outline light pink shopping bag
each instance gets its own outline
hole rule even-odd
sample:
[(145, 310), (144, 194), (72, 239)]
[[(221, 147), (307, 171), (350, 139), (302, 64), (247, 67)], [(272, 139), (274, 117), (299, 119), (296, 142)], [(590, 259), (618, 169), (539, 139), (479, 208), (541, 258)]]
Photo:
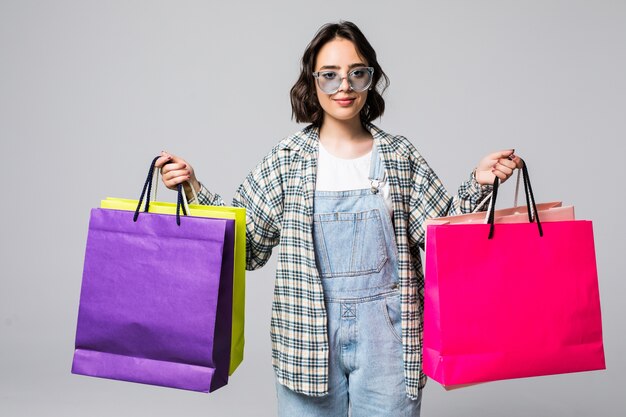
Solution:
[(449, 224), (428, 226), (426, 244), (423, 370), (427, 375), (445, 386), (451, 386), (506, 379), (605, 369), (599, 296), (592, 223), (585, 220), (500, 224), (496, 224), (491, 216), (491, 224)]
[[(575, 220), (575, 211), (573, 205), (563, 206), (562, 202), (557, 201), (537, 204), (537, 208), (542, 222), (550, 221), (571, 220)], [(486, 223), (486, 212), (475, 212), (477, 213), (464, 214), (452, 216), (440, 217), (426, 220), (425, 226), (437, 224), (441, 225), (446, 224), (477, 224)], [(495, 210), (494, 219), (495, 223), (513, 223), (528, 222), (527, 206), (520, 206), (518, 207), (512, 207), (504, 209)]]

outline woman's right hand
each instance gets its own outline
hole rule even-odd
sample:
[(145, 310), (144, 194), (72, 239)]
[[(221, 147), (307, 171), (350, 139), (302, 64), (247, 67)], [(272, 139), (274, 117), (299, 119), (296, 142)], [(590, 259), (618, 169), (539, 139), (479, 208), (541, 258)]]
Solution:
[(162, 181), (168, 189), (176, 190), (178, 184), (183, 184), (188, 200), (193, 194), (189, 186), (191, 185), (195, 189), (196, 193), (200, 191), (200, 184), (195, 175), (193, 168), (183, 159), (169, 153), (162, 151), (160, 156), (155, 163), (155, 168), (161, 168)]

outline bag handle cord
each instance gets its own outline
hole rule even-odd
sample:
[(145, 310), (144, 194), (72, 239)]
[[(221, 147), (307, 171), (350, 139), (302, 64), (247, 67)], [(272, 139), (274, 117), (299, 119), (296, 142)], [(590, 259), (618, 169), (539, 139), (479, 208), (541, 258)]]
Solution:
[[(543, 229), (541, 225), (531, 184), (526, 163), (522, 159), (522, 168), (521, 168), (528, 215), (529, 223), (536, 222), (538, 228), (539, 236), (543, 238)], [(493, 183), (493, 189), (492, 200), (489, 209), (488, 221), (490, 228), (488, 239), (492, 239), (495, 231), (495, 208), (500, 179), (496, 176)]]
[[(133, 219), (134, 223), (137, 221), (144, 197), (146, 198), (145, 206), (143, 211), (148, 213), (152, 188), (153, 178), (155, 170), (155, 164), (159, 157), (159, 155), (153, 159), (145, 182), (139, 200)], [(182, 207), (183, 215), (187, 216), (186, 204), (184, 203), (183, 196), (184, 191), (182, 183), (177, 185), (177, 189), (176, 220), (177, 225), (180, 226), (180, 212)]]

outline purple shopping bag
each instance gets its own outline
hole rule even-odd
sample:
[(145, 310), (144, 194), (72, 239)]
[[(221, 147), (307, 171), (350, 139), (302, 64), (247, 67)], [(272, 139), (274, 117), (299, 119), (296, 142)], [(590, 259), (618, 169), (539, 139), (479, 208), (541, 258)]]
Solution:
[(205, 392), (210, 392), (228, 383), (231, 344), (234, 228), (234, 220), (179, 216), (105, 209), (92, 209), (86, 248), (72, 373)]

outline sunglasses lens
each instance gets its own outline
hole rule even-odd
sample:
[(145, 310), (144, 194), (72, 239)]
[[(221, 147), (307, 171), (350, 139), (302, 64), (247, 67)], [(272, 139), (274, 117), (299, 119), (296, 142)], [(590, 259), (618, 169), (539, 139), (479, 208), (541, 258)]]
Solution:
[(348, 77), (350, 85), (353, 91), (357, 92), (361, 92), (369, 88), (371, 84), (372, 80), (372, 74), (368, 69), (364, 68), (358, 68), (349, 73)]
[(320, 73), (317, 79), (318, 80), (318, 84), (320, 88), (324, 93), (331, 94), (335, 92), (339, 89), (342, 80), (337, 72), (329, 71)]

